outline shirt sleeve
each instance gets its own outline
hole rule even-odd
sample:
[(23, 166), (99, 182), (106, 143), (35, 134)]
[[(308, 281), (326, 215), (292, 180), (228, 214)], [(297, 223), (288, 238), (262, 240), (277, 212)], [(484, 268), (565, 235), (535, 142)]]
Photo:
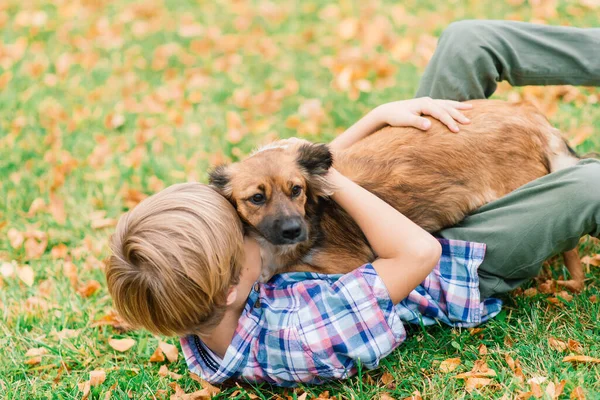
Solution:
[[(303, 296), (306, 303), (300, 314), (300, 329), (301, 339), (319, 362), (331, 365), (335, 369), (351, 368), (357, 360), (370, 369), (377, 367), (379, 360), (395, 349), (406, 337), (406, 332), (383, 282), (371, 264), (367, 264), (354, 271), (340, 277), (335, 282), (323, 281), (306, 287)], [(335, 377), (344, 376), (337, 373)]]

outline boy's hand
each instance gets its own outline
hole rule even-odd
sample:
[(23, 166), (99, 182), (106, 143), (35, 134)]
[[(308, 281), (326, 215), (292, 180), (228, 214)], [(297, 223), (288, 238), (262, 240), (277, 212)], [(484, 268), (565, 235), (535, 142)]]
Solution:
[(473, 109), (471, 104), (448, 100), (435, 100), (428, 97), (421, 98), (399, 101), (384, 104), (377, 107), (373, 111), (380, 122), (388, 125), (400, 127), (403, 126), (411, 126), (423, 130), (428, 130), (431, 126), (431, 122), (420, 115), (428, 115), (437, 119), (447, 126), (453, 132), (458, 132), (459, 128), (457, 122), (461, 124), (467, 124), (471, 121), (459, 111)]

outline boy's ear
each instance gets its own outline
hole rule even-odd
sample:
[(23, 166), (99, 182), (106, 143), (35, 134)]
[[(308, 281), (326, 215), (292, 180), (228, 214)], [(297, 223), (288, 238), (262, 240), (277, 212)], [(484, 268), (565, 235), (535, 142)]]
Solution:
[(331, 152), (326, 144), (321, 144), (303, 143), (298, 149), (297, 158), (297, 162), (309, 175), (326, 175), (333, 163), (333, 157)]
[(219, 165), (209, 172), (209, 184), (225, 197), (230, 198), (232, 190), (231, 187), (231, 178), (229, 172), (229, 166), (225, 165)]

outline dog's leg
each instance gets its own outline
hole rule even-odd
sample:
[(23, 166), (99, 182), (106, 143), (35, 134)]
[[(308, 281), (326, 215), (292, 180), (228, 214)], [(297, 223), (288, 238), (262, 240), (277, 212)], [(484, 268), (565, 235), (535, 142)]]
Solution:
[(585, 276), (582, 264), (577, 249), (574, 249), (567, 252), (563, 253), (564, 262), (569, 272), (570, 276), (570, 280), (558, 280), (557, 284), (566, 288), (574, 292), (581, 292), (584, 287), (584, 278)]

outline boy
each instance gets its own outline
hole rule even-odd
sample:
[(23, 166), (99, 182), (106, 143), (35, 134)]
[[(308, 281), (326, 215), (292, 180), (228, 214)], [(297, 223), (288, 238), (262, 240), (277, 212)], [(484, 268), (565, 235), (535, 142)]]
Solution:
[[(344, 276), (327, 276), (302, 273), (280, 275), (267, 284), (255, 284), (260, 268), (260, 253), (257, 243), (242, 236), (241, 226), (232, 207), (208, 188), (199, 184), (176, 185), (147, 200), (121, 219), (112, 243), (114, 255), (107, 269), (107, 281), (117, 309), (130, 321), (158, 333), (184, 335), (182, 345), (190, 369), (215, 384), (234, 377), (291, 386), (297, 382), (320, 382), (326, 379), (347, 377), (354, 373), (358, 359), (370, 369), (403, 341), (405, 334), (401, 321), (431, 323), (436, 319), (456, 326), (475, 326), (496, 314), (501, 306), (498, 300), (483, 298), (510, 290), (537, 274), (542, 262), (552, 255), (574, 248), (579, 238), (586, 233), (598, 236), (600, 217), (600, 163), (587, 159), (578, 165), (534, 181), (503, 198), (485, 206), (458, 226), (442, 231), (441, 236), (449, 240), (437, 241), (380, 200), (333, 171), (329, 177), (337, 188), (333, 198), (353, 216), (381, 258)], [(373, 128), (373, 119), (365, 118), (339, 138), (338, 144), (347, 145)], [(496, 76), (506, 78), (506, 74), (478, 74), (479, 88), (490, 87)], [(436, 82), (436, 71), (429, 68), (425, 76)], [(412, 115), (411, 125), (422, 123)], [(448, 50), (441, 41), (439, 51)], [(413, 112), (425, 111), (413, 105)], [(443, 117), (454, 114), (446, 109)], [(491, 53), (479, 49), (479, 55)], [(487, 243), (464, 242), (456, 239)]]

